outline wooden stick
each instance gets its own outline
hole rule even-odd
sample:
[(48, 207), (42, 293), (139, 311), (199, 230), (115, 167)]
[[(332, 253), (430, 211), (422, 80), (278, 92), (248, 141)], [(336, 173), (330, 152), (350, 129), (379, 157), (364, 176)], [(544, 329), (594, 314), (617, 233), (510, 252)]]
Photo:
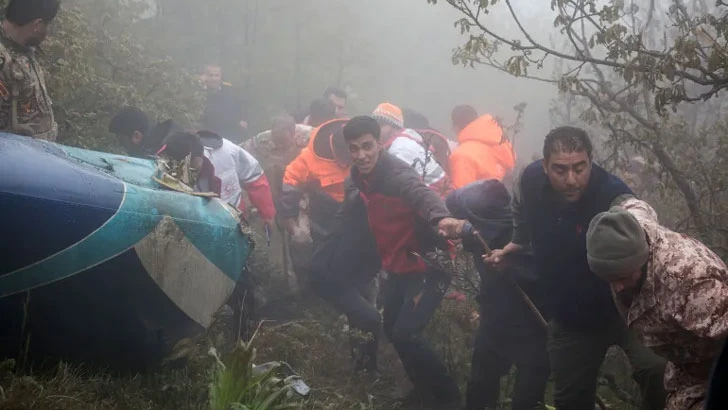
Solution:
[[(511, 282), (517, 290), (520, 295), (529, 308), (536, 316), (543, 327), (545, 328), (549, 327), (547, 322), (539, 310), (535, 305), (530, 298), (517, 283), (514, 279), (509, 276), (505, 277)], [(475, 231), (473, 234), (479, 241), (485, 250), (487, 255), (493, 252), (486, 242), (482, 237), (479, 232)]]

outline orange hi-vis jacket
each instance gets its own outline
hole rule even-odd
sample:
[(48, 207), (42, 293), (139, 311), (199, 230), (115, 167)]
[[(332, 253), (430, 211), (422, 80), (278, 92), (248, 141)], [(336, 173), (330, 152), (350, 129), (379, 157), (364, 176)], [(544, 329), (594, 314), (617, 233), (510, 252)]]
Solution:
[(334, 143), (334, 138), (343, 138), (341, 132), (348, 119), (336, 119), (325, 123), (313, 130), (308, 144), (294, 160), (286, 167), (283, 178), (283, 185), (278, 212), (281, 217), (290, 218), (298, 216), (299, 202), (305, 192), (310, 189), (316, 189), (326, 194), (338, 203), (342, 203), (344, 199), (344, 182), (350, 173), (350, 167), (348, 155), (341, 160), (342, 152), (337, 152), (337, 148)]
[(502, 129), (491, 115), (483, 115), (471, 123), (458, 134), (459, 145), (450, 156), (450, 174), (452, 186), (457, 189), (479, 180), (488, 179), (496, 179), (501, 181), (508, 172), (515, 167), (515, 155), (511, 143), (503, 138)]

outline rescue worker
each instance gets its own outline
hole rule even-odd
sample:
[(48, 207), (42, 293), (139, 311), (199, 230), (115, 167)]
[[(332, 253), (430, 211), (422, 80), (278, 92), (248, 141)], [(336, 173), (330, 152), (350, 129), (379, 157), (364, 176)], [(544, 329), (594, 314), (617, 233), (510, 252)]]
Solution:
[(446, 200), (447, 207), (455, 218), (467, 219), (472, 229), (464, 229), (462, 241), (465, 250), (473, 253), (475, 265), (480, 276), (480, 290), (477, 298), (480, 308), (480, 320), (474, 344), (470, 378), (467, 385), (466, 398), (466, 410), (497, 409), (500, 392), (500, 379), (509, 372), (512, 365), (516, 365), (517, 370), (510, 408), (514, 410), (529, 410), (539, 408), (544, 404), (544, 394), (550, 371), (546, 347), (547, 331), (537, 314), (532, 312), (520, 293), (519, 287), (524, 290), (537, 307), (542, 307), (543, 285), (538, 279), (532, 254), (524, 252), (508, 255), (505, 270), (498, 272), (484, 263), (480, 256), (487, 252), (479, 239), (475, 237), (475, 231), (492, 250), (502, 247), (510, 241), (512, 230), (510, 202), (511, 198), (504, 184), (494, 179), (472, 183), (449, 194)]
[(336, 216), (335, 226), (330, 234), (320, 241), (313, 253), (310, 270), (311, 286), (318, 295), (338, 312), (347, 316), (348, 324), (351, 328), (362, 333), (352, 332), (350, 336), (351, 355), (355, 372), (362, 371), (374, 376), (378, 376), (377, 358), (378, 342), (381, 325), (381, 319), (376, 303), (379, 288), (378, 275), (381, 263), (368, 223), (365, 205), (357, 189), (349, 182), (346, 188), (346, 206), (342, 206)]
[(171, 119), (163, 121), (150, 128), (150, 122), (148, 116), (141, 109), (134, 107), (128, 106), (123, 108), (111, 118), (108, 129), (110, 133), (115, 134), (117, 138), (129, 156), (140, 158), (149, 158), (154, 156), (158, 152), (162, 145), (165, 138), (172, 133), (180, 130)]
[(420, 113), (410, 109), (406, 108), (402, 110), (403, 114), (403, 119), (404, 127), (417, 130), (418, 129), (426, 129), (430, 128), (430, 124), (428, 118)]
[(287, 150), (291, 147), (295, 146), (299, 148), (295, 155), (286, 161), (287, 165), (308, 143), (312, 129), (326, 122), (336, 118), (334, 105), (327, 99), (322, 98), (313, 101), (310, 106), (309, 125), (303, 124), (296, 124), (294, 118), (288, 114), (282, 114), (276, 117), (270, 130), (265, 131), (246, 141), (242, 145), (245, 149), (257, 156), (261, 160), (263, 156), (267, 156), (273, 150)]
[(452, 218), (440, 198), (422, 182), (421, 176), (409, 165), (382, 150), (379, 125), (373, 117), (362, 116), (351, 119), (342, 130), (353, 162), (351, 179), (366, 207), (369, 225), (382, 261), (382, 267), (388, 274), (387, 284), (384, 290), (383, 326), (384, 332), (393, 344), (410, 379), (414, 383), (417, 395), (430, 395), (436, 409), (453, 409), (459, 407), (460, 398), (457, 385), (436, 353), (422, 337), (421, 332), (433, 315), (449, 286), (450, 276), (442, 266), (434, 246), (442, 240), (437, 236), (458, 237), (461, 233), (464, 222)]
[(412, 110), (404, 109), (403, 111), (404, 127), (407, 129), (413, 129), (422, 137), (424, 145), (432, 149), (434, 158), (446, 174), (449, 175), (449, 159), (452, 148), (451, 143), (448, 138), (430, 126), (429, 121), (425, 116)]
[(343, 118), (346, 114), (346, 107), (348, 95), (343, 89), (334, 86), (330, 86), (325, 90), (323, 94), (323, 98), (328, 99), (334, 105), (336, 118)]
[[(214, 167), (210, 161), (204, 154), (204, 148), (198, 135), (192, 132), (178, 131), (166, 136), (158, 153), (159, 159), (170, 159), (175, 162), (172, 166), (173, 172), (179, 176), (179, 180), (191, 188), (196, 192), (204, 192), (220, 195), (221, 191), (221, 182), (219, 178), (215, 176), (215, 172)], [(179, 169), (183, 167), (187, 170)]]
[(503, 132), (496, 120), (490, 115), (479, 116), (473, 107), (466, 105), (454, 107), (452, 114), (452, 120), (453, 128), (458, 136), (459, 146), (455, 148), (450, 157), (450, 176), (453, 187), (457, 189), (478, 180), (489, 179), (496, 179), (500, 181), (515, 167), (515, 156), (511, 143), (503, 138)]
[(704, 244), (683, 234), (677, 233), (659, 224), (656, 213), (648, 203), (632, 198), (595, 216), (588, 227), (586, 244), (589, 266), (596, 276), (610, 283), (619, 310), (628, 326), (640, 335), (645, 345), (669, 361), (664, 380), (667, 393), (667, 410), (703, 410), (712, 367), (728, 335), (728, 270), (724, 262)]
[(275, 216), (275, 209), (268, 180), (258, 161), (244, 149), (228, 140), (214, 133), (202, 130), (197, 132), (204, 147), (204, 154), (214, 166), (215, 174), (221, 181), (221, 187), (220, 198), (245, 214), (246, 212), (243, 192), (247, 193), (251, 203), (257, 208), (259, 217), (272, 229)]
[(308, 125), (312, 127), (317, 127), (326, 122), (336, 118), (343, 118), (337, 114), (336, 105), (329, 99), (323, 97), (312, 102), (309, 107), (309, 112)]
[(240, 91), (236, 90), (230, 83), (223, 81), (223, 72), (221, 66), (216, 63), (211, 63), (205, 66), (202, 78), (202, 85), (206, 92), (206, 100), (204, 112), (201, 120), (202, 128), (213, 132), (235, 143), (239, 144), (245, 139), (248, 127), (246, 119), (246, 108), (244, 100), (240, 95)]
[(55, 142), (58, 132), (58, 128), (54, 118), (51, 100), (45, 83), (44, 74), (36, 55), (37, 49), (47, 36), (49, 26), (56, 16), (60, 7), (60, 0), (10, 0), (5, 9), (5, 15), (0, 32), (0, 130), (2, 131)]
[(308, 277), (308, 265), (310, 261), (312, 246), (333, 230), (334, 217), (344, 198), (344, 182), (349, 173), (351, 161), (341, 131), (347, 119), (337, 119), (325, 123), (312, 131), (309, 143), (285, 169), (281, 195), (277, 204), (278, 212), (284, 228), (290, 234), (292, 241), (291, 254), (296, 273), (300, 277)]
[(509, 244), (485, 257), (486, 262), (498, 268), (505, 255), (521, 250), (530, 243), (541, 278), (546, 284), (546, 310), (550, 320), (548, 348), (554, 383), (554, 403), (558, 410), (581, 410), (594, 408), (598, 373), (608, 348), (615, 344), (625, 352), (633, 368), (633, 377), (641, 387), (642, 408), (660, 410), (664, 408), (664, 390), (662, 379), (666, 362), (643, 345), (619, 316), (608, 285), (591, 274), (587, 259), (586, 232), (590, 222), (594, 216), (633, 197), (631, 190), (618, 178), (592, 162), (592, 144), (585, 130), (573, 127), (560, 127), (554, 129), (546, 136), (543, 149), (543, 159), (530, 164), (523, 172), (517, 185), (513, 205), (514, 235)]
[(326, 106), (322, 104), (322, 100), (330, 102), (334, 109), (334, 118), (343, 118), (346, 114), (347, 93), (343, 90), (337, 87), (331, 86), (326, 89), (323, 94), (321, 99), (315, 100), (309, 108), (309, 112), (303, 120), (303, 124), (315, 127), (324, 122), (317, 123), (316, 116), (316, 110)]
[(393, 104), (385, 102), (376, 107), (371, 116), (378, 121), (381, 131), (381, 144), (385, 150), (414, 168), (424, 183), (442, 195), (446, 193), (448, 183), (445, 172), (435, 159), (434, 152), (426, 146), (421, 135), (411, 129), (405, 129), (402, 110)]
[(296, 124), (294, 118), (287, 114), (280, 114), (273, 119), (271, 129), (259, 134), (243, 143), (242, 147), (252, 154), (262, 165), (271, 185), (274, 199), (278, 198), (282, 189), (283, 175), (286, 167), (308, 144), (312, 128), (302, 124)]

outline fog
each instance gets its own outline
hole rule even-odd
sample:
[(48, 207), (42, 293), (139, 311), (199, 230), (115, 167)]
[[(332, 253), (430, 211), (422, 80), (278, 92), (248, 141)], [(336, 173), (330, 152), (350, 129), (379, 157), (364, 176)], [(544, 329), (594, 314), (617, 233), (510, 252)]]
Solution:
[[(456, 9), (441, 1), (435, 6), (424, 0), (371, 0), (367, 1), (315, 0), (300, 1), (290, 0), (211, 0), (205, 3), (182, 0), (148, 0), (152, 6), (147, 15), (153, 23), (154, 38), (164, 45), (163, 50), (193, 69), (199, 70), (207, 61), (220, 61), (228, 80), (235, 83), (245, 83), (254, 118), (249, 121), (256, 132), (268, 125), (270, 116), (283, 109), (298, 110), (304, 108), (329, 85), (338, 85), (350, 91), (349, 114), (369, 113), (379, 102), (387, 101), (426, 114), (433, 126), (452, 135), (449, 118), (451, 110), (458, 104), (471, 104), (481, 113), (491, 113), (510, 125), (515, 117), (514, 105), (527, 102), (521, 134), (516, 138), (516, 150), (520, 159), (527, 159), (541, 148), (541, 140), (550, 127), (549, 103), (557, 94), (553, 85), (511, 76), (486, 66), (471, 68), (452, 65), (452, 51), (468, 39), (452, 24), (462, 17)], [(518, 0), (513, 3), (519, 16), (532, 32), (547, 42), (553, 27), (549, 1)], [(498, 4), (483, 21), (496, 31), (519, 37), (517, 28), (504, 4)], [(548, 66), (540, 74), (549, 78), (552, 73)]]
[[(453, 107), (459, 104), (470, 104), (480, 112), (502, 117), (505, 123), (511, 123), (515, 118), (514, 106), (522, 102), (527, 103), (522, 134), (516, 138), (516, 149), (520, 158), (529, 158), (535, 152), (540, 151), (543, 137), (551, 126), (549, 115), (549, 101), (557, 95), (553, 85), (522, 78), (517, 78), (487, 66), (466, 67), (452, 65), (452, 50), (468, 39), (452, 23), (461, 17), (457, 10), (443, 2), (429, 6), (425, 0), (385, 0), (351, 4), (363, 4), (355, 14), (361, 30), (366, 31), (373, 49), (370, 69), (362, 75), (350, 79), (350, 85), (360, 96), (363, 103), (361, 108), (373, 107), (379, 100), (389, 100), (397, 104), (423, 112), (437, 128), (450, 132), (449, 115)], [(495, 31), (517, 34), (509, 14), (501, 6), (486, 20)], [(540, 9), (548, 11), (548, 3), (536, 8), (532, 2), (522, 1), (515, 3), (520, 16), (526, 17), (533, 28), (537, 21), (537, 13)], [(553, 27), (548, 21), (540, 21), (538, 26)], [(547, 67), (543, 74), (550, 75)]]

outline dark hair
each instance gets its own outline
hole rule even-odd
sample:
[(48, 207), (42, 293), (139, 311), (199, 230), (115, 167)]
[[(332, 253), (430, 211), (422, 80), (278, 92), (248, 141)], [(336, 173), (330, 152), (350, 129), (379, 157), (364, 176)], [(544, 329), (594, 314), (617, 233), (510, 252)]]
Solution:
[(327, 98), (321, 98), (313, 101), (309, 108), (309, 125), (314, 126), (314, 127), (336, 118), (336, 108), (332, 102)]
[(349, 142), (370, 133), (377, 141), (380, 139), (380, 128), (376, 120), (369, 116), (358, 116), (349, 120), (343, 128), (343, 135), (345, 140)]
[(587, 132), (582, 129), (569, 126), (564, 126), (553, 129), (549, 132), (545, 138), (543, 150), (543, 156), (545, 161), (549, 160), (551, 154), (559, 152), (563, 153), (586, 152), (591, 161), (593, 146)]
[(111, 120), (109, 124), (109, 132), (117, 135), (130, 136), (136, 131), (143, 133), (147, 132), (149, 128), (149, 118), (143, 111), (136, 107), (127, 106), (121, 109)]
[(347, 99), (347, 93), (342, 89), (334, 86), (330, 86), (324, 91), (323, 96), (324, 98), (328, 98), (332, 95), (334, 95), (338, 97), (343, 99)]
[(403, 116), (404, 124), (405, 128), (418, 129), (425, 129), (430, 128), (429, 121), (425, 116), (419, 113), (409, 109), (403, 109)]
[(164, 148), (162, 152), (165, 155), (177, 160), (181, 160), (191, 153), (194, 156), (202, 156), (204, 153), (204, 148), (199, 136), (196, 134), (189, 132), (176, 132), (169, 135), (164, 139)]
[(60, 0), (10, 0), (5, 10), (5, 18), (9, 21), (17, 25), (22, 26), (27, 24), (35, 20), (40, 19), (47, 23), (51, 22), (56, 16), (60, 7)]
[(464, 129), (466, 127), (478, 118), (478, 113), (472, 106), (468, 105), (459, 105), (454, 108), (451, 114), (451, 119), (454, 127), (460, 130)]

